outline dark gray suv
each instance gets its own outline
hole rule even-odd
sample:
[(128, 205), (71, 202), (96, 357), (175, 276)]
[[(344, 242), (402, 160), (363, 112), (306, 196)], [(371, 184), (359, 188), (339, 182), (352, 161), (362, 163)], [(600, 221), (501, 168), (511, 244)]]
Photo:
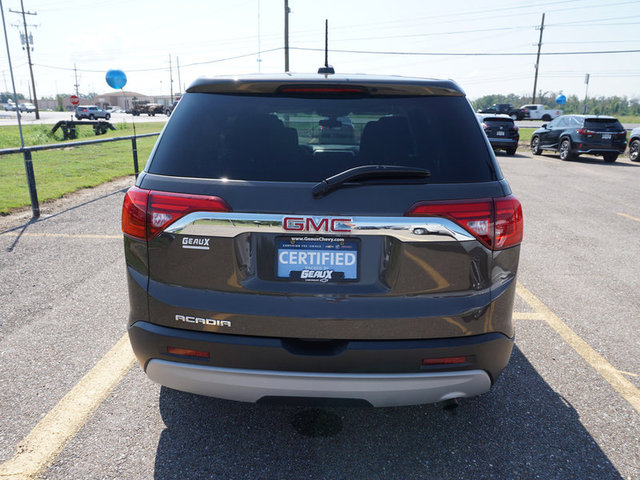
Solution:
[[(464, 93), (454, 82), (394, 77), (319, 75), (285, 75), (201, 79), (192, 84), (171, 116), (135, 186), (125, 195), (122, 217), (130, 301), (129, 335), (134, 351), (149, 378), (173, 389), (240, 401), (343, 401), (378, 406), (409, 405), (453, 400), (488, 392), (509, 360), (513, 344), (512, 312), (523, 223), (521, 207), (502, 175), (491, 148)], [(325, 130), (333, 127), (330, 118), (353, 127), (353, 132), (331, 144)]]

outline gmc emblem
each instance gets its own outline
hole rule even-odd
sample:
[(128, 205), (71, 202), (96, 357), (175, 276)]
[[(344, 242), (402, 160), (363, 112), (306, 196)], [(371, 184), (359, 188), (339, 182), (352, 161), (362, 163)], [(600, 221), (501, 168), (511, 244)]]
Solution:
[(283, 220), (283, 229), (289, 231), (326, 232), (338, 232), (340, 233), (351, 232), (351, 218), (334, 218), (292, 217), (285, 217)]

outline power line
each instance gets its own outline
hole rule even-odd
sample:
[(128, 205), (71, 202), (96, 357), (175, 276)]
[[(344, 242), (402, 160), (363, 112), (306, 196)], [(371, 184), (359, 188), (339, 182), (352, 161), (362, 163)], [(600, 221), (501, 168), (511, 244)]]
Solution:
[[(487, 52), (414, 52), (392, 51), (370, 51), (360, 50), (332, 49), (333, 53), (371, 54), (376, 55), (394, 55), (437, 56), (536, 56), (537, 52), (495, 52), (491, 53)], [(640, 49), (631, 49), (628, 50), (583, 51), (567, 52), (541, 52), (540, 56), (555, 56), (578, 55), (616, 54), (629, 53), (640, 53)], [(290, 49), (306, 51), (324, 51), (323, 49), (302, 47), (290, 47)]]
[[(262, 54), (282, 50), (284, 47), (277, 47), (272, 49), (262, 50), (259, 52), (255, 52), (217, 59), (199, 62), (195, 62), (181, 66), (181, 68), (217, 63), (232, 60), (254, 56), (258, 55), (258, 53)], [(126, 70), (130, 73), (160, 71), (169, 71), (170, 67), (154, 67), (154, 68)], [(76, 71), (76, 69), (72, 67), (64, 67), (40, 64), (33, 64), (42, 68), (47, 68), (56, 70), (71, 71)], [(77, 71), (87, 73), (105, 73), (105, 70), (84, 69), (78, 68)]]

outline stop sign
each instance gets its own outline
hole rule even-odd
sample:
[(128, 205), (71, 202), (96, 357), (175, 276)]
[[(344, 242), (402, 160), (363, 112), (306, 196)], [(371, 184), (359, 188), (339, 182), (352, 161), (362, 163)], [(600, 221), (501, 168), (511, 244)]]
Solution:
[(79, 97), (75, 95), (72, 95), (70, 98), (71, 103), (74, 105), (78, 105), (79, 103)]

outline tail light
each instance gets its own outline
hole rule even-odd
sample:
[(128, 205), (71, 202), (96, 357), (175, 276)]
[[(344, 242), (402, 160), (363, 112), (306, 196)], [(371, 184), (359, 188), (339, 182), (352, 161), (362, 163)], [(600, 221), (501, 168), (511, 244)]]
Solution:
[(523, 217), (520, 203), (513, 194), (509, 196), (497, 199), (489, 199), (449, 202), (419, 202), (410, 207), (404, 216), (431, 216), (447, 218), (455, 222), (473, 235), (486, 246), (493, 250), (503, 249), (517, 245), (521, 243), (523, 234)]
[(596, 132), (587, 129), (583, 127), (577, 130), (577, 133), (584, 136), (591, 135), (592, 135)]
[(182, 217), (194, 211), (222, 212), (231, 211), (230, 207), (222, 198), (211, 196), (162, 192), (141, 189), (134, 186), (127, 191), (123, 204), (122, 219), (122, 229), (124, 234), (140, 240), (149, 241), (159, 234), (165, 227)]
[(483, 130), (485, 130), (489, 128), (487, 124), (483, 122), (481, 125), (482, 125)]
[(515, 132), (518, 132), (519, 131), (519, 127), (514, 125), (512, 128)]

